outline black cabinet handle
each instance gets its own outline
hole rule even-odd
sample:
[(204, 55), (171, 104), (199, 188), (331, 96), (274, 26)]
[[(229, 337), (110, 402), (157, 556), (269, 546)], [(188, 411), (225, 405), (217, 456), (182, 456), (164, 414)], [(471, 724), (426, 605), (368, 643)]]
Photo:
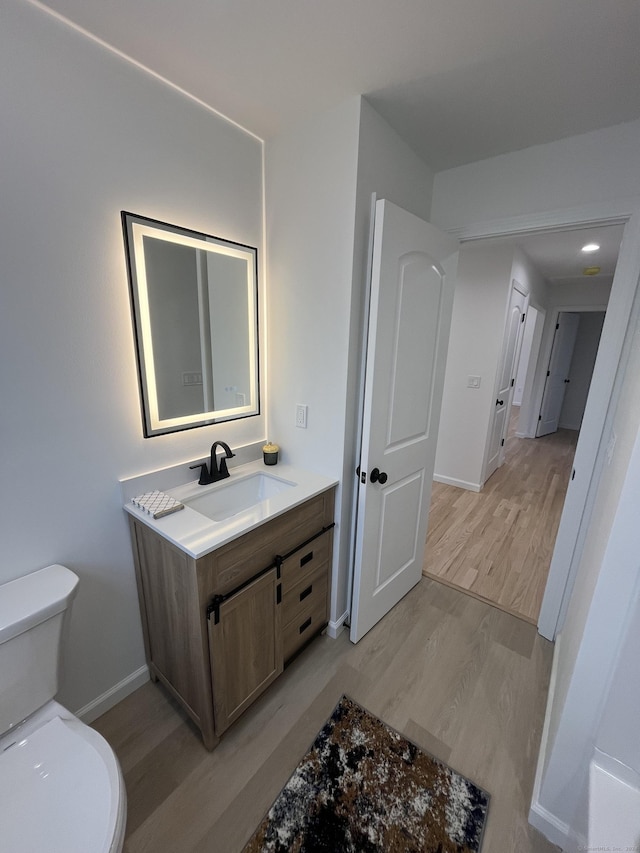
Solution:
[(300, 559), (300, 567), (302, 567), (312, 560), (313, 558), (313, 551), (309, 552), (305, 556)]
[(370, 478), (371, 483), (379, 482), (383, 486), (387, 481), (388, 477), (386, 473), (381, 471), (376, 467), (371, 471)]
[(312, 618), (310, 617), (300, 626), (299, 631), (300, 635), (301, 634), (310, 626), (312, 622)]
[(312, 585), (309, 585), (306, 589), (301, 592), (299, 596), (299, 600), (302, 601), (312, 593)]

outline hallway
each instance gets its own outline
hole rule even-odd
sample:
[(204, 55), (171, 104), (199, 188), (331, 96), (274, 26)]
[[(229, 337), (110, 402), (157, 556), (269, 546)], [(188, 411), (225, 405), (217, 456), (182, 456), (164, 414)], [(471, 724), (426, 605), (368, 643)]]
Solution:
[(514, 436), (518, 410), (514, 408), (505, 449), (505, 462), (487, 482), (482, 492), (478, 493), (435, 482), (433, 486), (427, 542), (423, 567), (424, 575), (489, 603), (532, 624), (537, 622), (579, 433), (562, 429), (553, 434), (538, 439), (521, 439)]

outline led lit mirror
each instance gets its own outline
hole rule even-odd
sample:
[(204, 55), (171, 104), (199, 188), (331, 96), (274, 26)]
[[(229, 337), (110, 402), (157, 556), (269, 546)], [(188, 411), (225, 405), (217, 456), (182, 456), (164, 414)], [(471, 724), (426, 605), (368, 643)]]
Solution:
[(123, 211), (122, 216), (137, 353), (144, 432), (147, 437), (259, 414), (257, 271), (257, 249), (150, 219)]

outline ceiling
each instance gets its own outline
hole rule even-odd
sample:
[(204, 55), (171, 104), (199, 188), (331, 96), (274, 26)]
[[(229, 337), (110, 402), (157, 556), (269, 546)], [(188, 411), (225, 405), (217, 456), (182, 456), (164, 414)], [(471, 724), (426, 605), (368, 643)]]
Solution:
[[(612, 281), (617, 261), (624, 228), (624, 224), (617, 224), (572, 230), (565, 230), (483, 240), (483, 245), (498, 244), (502, 245), (509, 244), (516, 245), (525, 252), (539, 272), (552, 284), (586, 282), (591, 280)], [(600, 250), (590, 253), (584, 253), (581, 247), (593, 242), (600, 246)], [(598, 266), (601, 270), (595, 275), (585, 276), (583, 269)]]
[(435, 171), (630, 120), (640, 118), (640, 3), (636, 0), (264, 0), (49, 0), (34, 3), (57, 13), (266, 140), (307, 115), (323, 111), (361, 93)]

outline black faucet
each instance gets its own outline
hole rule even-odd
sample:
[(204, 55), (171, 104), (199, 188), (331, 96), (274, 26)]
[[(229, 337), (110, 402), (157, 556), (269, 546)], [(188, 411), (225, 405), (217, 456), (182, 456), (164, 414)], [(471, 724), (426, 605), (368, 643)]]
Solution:
[[(190, 466), (191, 469), (200, 468), (200, 476), (198, 481), (200, 485), (207, 485), (229, 477), (226, 460), (235, 456), (227, 443), (220, 441), (215, 441), (211, 448), (210, 466), (208, 467), (206, 463), (200, 463)], [(226, 455), (221, 459), (220, 466), (218, 466), (216, 452), (216, 447), (221, 447), (225, 452)]]
[[(215, 441), (211, 448), (211, 456), (210, 467), (212, 482), (227, 478), (229, 477), (226, 460), (234, 457), (235, 455), (231, 450), (227, 443), (219, 441)], [(225, 452), (226, 455), (221, 459), (219, 468), (217, 464), (216, 448), (221, 447)]]

